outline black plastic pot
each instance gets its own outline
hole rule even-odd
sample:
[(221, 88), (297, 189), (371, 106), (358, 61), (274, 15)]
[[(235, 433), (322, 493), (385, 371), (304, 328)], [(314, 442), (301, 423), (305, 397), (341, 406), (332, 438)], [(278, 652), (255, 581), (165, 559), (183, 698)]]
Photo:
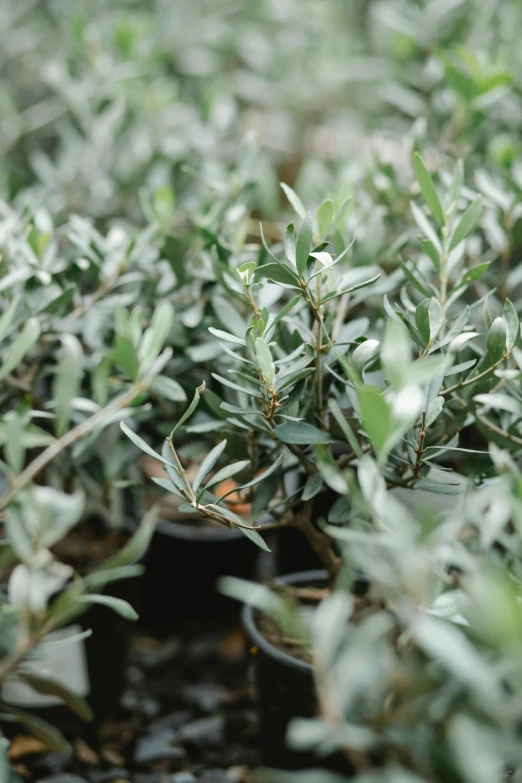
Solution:
[[(88, 700), (97, 718), (112, 718), (118, 715), (125, 682), (125, 664), (129, 648), (130, 636), (135, 626), (134, 622), (125, 619), (109, 608), (101, 605), (94, 605), (77, 620), (84, 629), (91, 629), (92, 633), (85, 641), (85, 646), (90, 684), (90, 694)], [(102, 593), (127, 601), (139, 614), (142, 606), (144, 575), (121, 580), (107, 586)]]
[(162, 521), (158, 523), (145, 560), (144, 599), (141, 621), (144, 625), (158, 632), (167, 632), (181, 623), (191, 621), (198, 623), (204, 621), (237, 619), (239, 614), (238, 603), (216, 592), (216, 582), (221, 576), (230, 575), (251, 579), (256, 578), (259, 548), (237, 529), (204, 526), (190, 520), (186, 524), (169, 521)]
[[(242, 615), (243, 623), (253, 647), (254, 672), (259, 719), (259, 741), (261, 766), (284, 770), (298, 770), (313, 767), (319, 767), (342, 772), (349, 775), (353, 772), (344, 758), (339, 754), (326, 759), (319, 759), (312, 754), (291, 749), (286, 745), (286, 736), (289, 723), (295, 718), (311, 718), (317, 714), (317, 700), (312, 667), (309, 663), (294, 658), (277, 648), (264, 638), (257, 626), (258, 611), (250, 606), (244, 606)], [(310, 586), (324, 586), (327, 581), (326, 571), (314, 570), (281, 577), (276, 580), (284, 584)]]
[[(83, 641), (89, 689), (86, 699), (97, 719), (116, 718), (120, 712), (120, 704), (124, 686), (125, 661), (128, 652), (130, 635), (135, 624), (121, 617), (108, 607), (94, 603), (87, 611), (72, 621), (71, 625), (92, 631), (91, 635)], [(88, 732), (86, 724), (63, 705), (33, 707), (28, 705), (22, 708), (56, 725), (66, 734), (73, 734), (79, 731)], [(123, 599), (129, 603), (139, 613), (141, 608), (143, 588), (143, 575), (122, 580), (110, 584), (102, 591), (105, 595)], [(1, 589), (7, 592), (7, 586), (2, 584)], [(10, 731), (12, 727), (6, 726), (6, 732)]]

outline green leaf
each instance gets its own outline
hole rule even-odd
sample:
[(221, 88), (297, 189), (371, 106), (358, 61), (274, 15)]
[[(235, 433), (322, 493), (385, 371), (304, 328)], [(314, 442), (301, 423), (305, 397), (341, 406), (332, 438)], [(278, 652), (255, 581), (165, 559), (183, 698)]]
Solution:
[(169, 302), (165, 301), (159, 304), (154, 311), (149, 327), (145, 332), (138, 348), (138, 356), (141, 372), (146, 368), (150, 367), (153, 361), (159, 354), (164, 345), (173, 325), (174, 315), (174, 310), (172, 306)]
[(487, 394), (480, 394), (473, 397), (475, 401), (489, 408), (494, 408), (498, 410), (502, 410), (520, 416), (522, 410), (522, 406), (520, 402), (507, 394), (497, 393), (491, 393)]
[[(212, 377), (214, 378), (227, 387), (254, 397), (259, 397), (261, 393), (240, 385), (216, 373), (212, 373)], [(242, 375), (241, 373), (237, 373), (238, 375)]]
[(302, 495), (302, 500), (305, 501), (309, 500), (316, 496), (321, 490), (323, 486), (323, 481), (322, 477), (318, 472), (309, 476), (305, 484)]
[(381, 277), (380, 273), (373, 277), (347, 288), (340, 291), (334, 292), (327, 294), (322, 300), (322, 304), (333, 299), (369, 286), (371, 285)]
[(317, 221), (320, 235), (323, 237), (328, 233), (332, 225), (334, 217), (334, 205), (332, 199), (326, 199), (320, 206), (317, 211)]
[(87, 595), (78, 596), (77, 601), (80, 603), (84, 603), (89, 605), (94, 604), (98, 604), (106, 606), (125, 619), (131, 621), (136, 621), (138, 618), (138, 614), (128, 602), (122, 599), (107, 595)]
[(381, 362), (385, 371), (385, 375), (395, 387), (399, 387), (404, 383), (408, 369), (411, 367), (411, 340), (405, 325), (400, 321), (390, 320), (386, 325), (386, 329), (384, 339), (381, 348)]
[(227, 444), (227, 440), (225, 439), (212, 449), (202, 462), (199, 468), (193, 483), (193, 490), (196, 492), (205, 478), (210, 472), (219, 459)]
[(238, 529), (257, 546), (264, 551), (268, 552), (272, 551), (270, 549), (260, 534), (256, 531), (252, 529), (242, 526), (237, 528)]
[(250, 488), (260, 483), (268, 478), (278, 470), (282, 463), (284, 458), (284, 454), (282, 451), (271, 465), (260, 473), (250, 481), (231, 490), (219, 499), (223, 501), (229, 494)]
[(456, 162), (454, 173), (450, 187), (447, 194), (447, 200), (446, 205), (449, 209), (453, 204), (458, 202), (464, 182), (464, 168), (462, 159), (458, 159)]
[(0, 708), (1, 712), (1, 719), (11, 722), (16, 722), (22, 725), (30, 733), (45, 744), (49, 750), (59, 753), (65, 753), (70, 747), (61, 732), (49, 723), (34, 715), (18, 709), (9, 705), (2, 704)]
[(297, 214), (303, 219), (305, 219), (307, 213), (305, 208), (302, 202), (293, 189), (285, 183), (281, 182), (280, 185), (288, 200)]
[(15, 474), (19, 473), (23, 467), (26, 451), (24, 444), (24, 434), (25, 420), (13, 410), (5, 414), (3, 422), (5, 439), (4, 446), (5, 457), (7, 462)]
[(493, 322), (487, 336), (486, 343), (487, 351), (492, 363), (496, 363), (503, 357), (506, 352), (507, 334), (507, 324), (503, 317), (497, 317)]
[(462, 373), (474, 366), (477, 362), (477, 359), (472, 359), (465, 362), (460, 363), (449, 368), (444, 372), (444, 377), (448, 377), (457, 374)]
[(151, 391), (159, 396), (174, 402), (182, 402), (187, 400), (186, 395), (182, 387), (175, 380), (163, 375), (157, 375), (152, 381), (149, 387)]
[(430, 338), (430, 326), (429, 309), (430, 299), (424, 299), (417, 307), (415, 311), (415, 320), (417, 328), (425, 345), (429, 344)]
[(438, 299), (432, 298), (429, 306), (430, 328), (430, 341), (433, 343), (438, 335), (444, 323), (444, 314)]
[(101, 407), (105, 407), (107, 403), (109, 395), (109, 383), (108, 383), (113, 361), (110, 353), (106, 353), (101, 357), (93, 371), (91, 377), (91, 390), (93, 398)]
[(432, 262), (436, 270), (439, 271), (441, 267), (439, 254), (435, 246), (431, 240), (425, 239), (418, 235), (418, 239), (424, 252), (426, 253)]
[(341, 495), (346, 495), (349, 491), (349, 487), (348, 482), (325, 445), (317, 444), (314, 448), (315, 459), (317, 468), (325, 483), (336, 492)]
[(483, 305), (483, 317), (485, 325), (488, 331), (492, 324), (492, 319), (489, 308), (489, 299), (493, 292), (489, 292), (487, 296), (485, 297)]
[(38, 319), (33, 317), (26, 322), (21, 333), (12, 345), (8, 353), (4, 363), (0, 370), (0, 381), (8, 376), (20, 363), (29, 350), (36, 342), (40, 335), (40, 325)]
[(507, 347), (510, 351), (512, 349), (517, 339), (520, 332), (520, 322), (517, 311), (510, 299), (506, 299), (504, 304), (503, 315), (507, 325), (508, 334)]
[(73, 398), (77, 396), (80, 388), (83, 371), (84, 357), (81, 345), (77, 338), (71, 334), (63, 334), (62, 339), (62, 348), (60, 360), (53, 384), (53, 397), (56, 402), (55, 432), (60, 437), (67, 429), (71, 416), (71, 403)]
[(289, 261), (295, 265), (296, 263), (296, 245), (294, 225), (293, 222), (287, 226), (285, 233), (284, 240), (285, 253)]
[(222, 483), (222, 482), (245, 469), (250, 464), (250, 460), (242, 460), (227, 466), (218, 471), (209, 481), (205, 486), (205, 490), (215, 485)]
[(336, 400), (331, 397), (328, 401), (328, 407), (338, 424), (355, 454), (359, 457), (362, 457), (363, 453), (360, 445), (355, 434), (343, 414)]
[(437, 299), (433, 298), (429, 298), (422, 301), (417, 307), (415, 313), (415, 319), (417, 328), (425, 344), (433, 343), (442, 326), (444, 318), (442, 309)]
[(272, 332), (275, 327), (293, 308), (302, 298), (300, 295), (297, 295), (282, 308), (277, 314), (272, 321), (267, 327), (264, 336), (266, 340), (271, 332)]
[(294, 287), (298, 287), (298, 280), (296, 275), (287, 267), (278, 263), (270, 263), (257, 268), (256, 272), (256, 276), (259, 275), (275, 282)]
[(15, 296), (11, 302), (9, 306), (0, 319), (0, 341), (2, 340), (12, 321), (14, 316), (14, 314), (20, 300), (20, 296)]
[(34, 552), (33, 537), (27, 529), (25, 525), (24, 519), (19, 508), (15, 502), (8, 506), (5, 523), (7, 536), (11, 548), (21, 562), (27, 561), (33, 556)]
[(125, 422), (121, 422), (120, 427), (130, 440), (139, 448), (147, 454), (162, 462), (166, 461), (159, 453), (154, 450), (139, 436), (128, 427)]
[(134, 563), (146, 552), (155, 529), (158, 516), (158, 511), (155, 509), (151, 509), (143, 517), (138, 527), (129, 540), (121, 550), (104, 561), (96, 571), (100, 571), (118, 569)]
[(483, 201), (482, 196), (478, 196), (468, 207), (462, 216), (453, 234), (450, 244), (450, 251), (454, 248), (472, 232), (479, 220), (481, 216), (483, 208)]
[(412, 200), (410, 203), (410, 208), (415, 221), (422, 233), (433, 245), (439, 254), (439, 256), (442, 252), (441, 243), (437, 234), (432, 225), (424, 213), (424, 211)]
[(327, 444), (332, 442), (331, 436), (327, 433), (305, 422), (290, 422), (276, 426), (274, 431), (275, 435), (281, 442), (293, 445)]
[(179, 489), (170, 479), (158, 477), (152, 477), (152, 481), (159, 486), (168, 492), (175, 495), (181, 499), (186, 500), (186, 499), (180, 491)]
[(209, 332), (216, 337), (221, 340), (244, 346), (246, 341), (244, 339), (230, 333), (217, 329), (213, 327), (209, 327)]
[(473, 267), (464, 273), (459, 282), (455, 287), (454, 290), (457, 290), (462, 287), (467, 285), (473, 281), (481, 278), (488, 268), (491, 262), (483, 262)]
[(174, 459), (169, 441), (166, 438), (162, 446), (162, 456), (165, 461), (165, 468), (172, 483), (180, 490), (185, 489), (185, 485), (183, 480), (179, 474), (177, 466), (170, 463)]
[(69, 708), (83, 720), (88, 721), (92, 721), (94, 716), (88, 703), (79, 695), (72, 691), (61, 682), (48, 675), (44, 672), (31, 672), (22, 670), (17, 670), (17, 677), (24, 680), (34, 690), (40, 694), (55, 696), (65, 703)]
[(379, 455), (391, 433), (392, 427), (392, 418), (390, 409), (379, 388), (368, 386), (360, 389), (359, 402), (363, 427), (367, 433), (373, 446)]
[(196, 388), (194, 397), (191, 403), (186, 411), (177, 423), (171, 432), (170, 437), (174, 436), (173, 435), (186, 420), (193, 414), (197, 407), (199, 403), (200, 398), (204, 391), (206, 386), (204, 381), (200, 386)]
[(301, 278), (303, 276), (312, 245), (312, 240), (313, 230), (311, 216), (308, 214), (303, 221), (297, 240), (296, 247), (296, 264), (298, 273)]
[(351, 358), (352, 364), (355, 368), (362, 376), (365, 365), (377, 354), (380, 344), (378, 340), (369, 339), (360, 344), (354, 351)]
[(419, 184), (423, 198), (430, 211), (441, 228), (444, 224), (444, 216), (438, 195), (429, 172), (422, 158), (418, 152), (415, 152), (413, 162), (415, 174)]
[(117, 335), (114, 347), (114, 360), (121, 368), (131, 380), (136, 380), (139, 372), (139, 362), (137, 352), (135, 347), (131, 340), (127, 337)]
[(262, 337), (257, 337), (255, 343), (255, 350), (259, 368), (263, 376), (266, 386), (272, 386), (275, 379), (276, 370), (268, 344)]
[(433, 400), (429, 403), (426, 413), (426, 427), (430, 426), (436, 419), (442, 411), (444, 404), (444, 397), (438, 396)]
[(399, 265), (408, 281), (421, 293), (428, 298), (430, 297), (430, 293), (428, 290), (416, 275), (418, 275), (417, 268), (413, 265), (413, 271), (410, 270), (402, 259), (399, 257), (398, 261)]

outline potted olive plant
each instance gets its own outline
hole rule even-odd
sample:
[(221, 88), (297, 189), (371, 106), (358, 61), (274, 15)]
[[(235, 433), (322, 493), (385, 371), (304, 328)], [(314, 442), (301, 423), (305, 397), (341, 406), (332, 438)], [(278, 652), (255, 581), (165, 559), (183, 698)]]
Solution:
[[(330, 254), (326, 237), (336, 219), (333, 202), (323, 202), (313, 222), (294, 193), (289, 191), (303, 222), (297, 234), (292, 223), (286, 230), (282, 247), (271, 249), (264, 240), (256, 258), (237, 265), (237, 286), (253, 312), (243, 337), (222, 330), (215, 332), (226, 349), (217, 378), (226, 394), (219, 407), (228, 414), (222, 432), (242, 433), (251, 450), (250, 469), (252, 478), (235, 489), (246, 498), (263, 497), (262, 509), (271, 511), (276, 528), (290, 526), (302, 533), (324, 567), (324, 572), (284, 578), (285, 591), (306, 601), (337, 582), (344, 561), (334, 533), (349, 524), (353, 510), (351, 486), (355, 468), (364, 463), (365, 455), (374, 454), (377, 473), (389, 488), (462, 496), (463, 480), (452, 479), (453, 458), (461, 452), (458, 439), (469, 432), (474, 445), (477, 420), (494, 431), (510, 432), (492, 421), (491, 411), (514, 406), (490, 392), (508, 377), (517, 375), (519, 319), (508, 299), (501, 314), (493, 318), (486, 304), (481, 328), (475, 315), (474, 283), (487, 273), (489, 262), (473, 264), (466, 254), (467, 240), (482, 216), (482, 198), (468, 192), (463, 196), (463, 168), (458, 162), (443, 201), (421, 157), (416, 153), (413, 164), (424, 205), (413, 199), (412, 213), (422, 232), (415, 261), (397, 260), (404, 284), (400, 305), (384, 296), (383, 311), (372, 299), (372, 290), (381, 275), (374, 269), (350, 267), (349, 249)], [(273, 644), (258, 614), (247, 609), (246, 622), (257, 649), (258, 690), (261, 700), (261, 741), (263, 761), (279, 767), (302, 763), (285, 749), (283, 728), (292, 715), (313, 705), (312, 675), (309, 663), (289, 654), (286, 640), (275, 634)], [(207, 456), (195, 481), (190, 480), (176, 453), (177, 431), (195, 411), (203, 389), (198, 390), (192, 404), (167, 438), (161, 457), (170, 478), (162, 484), (202, 515), (224, 526), (237, 528), (260, 546), (265, 546), (255, 519), (247, 522), (211, 490), (225, 477), (245, 470), (245, 461), (220, 466), (227, 444), (223, 439)], [(365, 303), (374, 318), (364, 324), (364, 333), (350, 330), (350, 315)], [(303, 477), (290, 496), (281, 485), (281, 477), (291, 468)], [(487, 452), (471, 447), (480, 471), (492, 470)], [(277, 310), (259, 304), (266, 286), (276, 291)], [(274, 663), (288, 668), (272, 687)], [(310, 684), (305, 698), (303, 675)], [(312, 503), (323, 495), (326, 503)]]
[[(423, 781), (468, 783), (517, 779), (522, 761), (520, 751), (520, 536), (517, 529), (521, 472), (508, 452), (492, 445), (490, 452), (496, 473), (495, 481), (469, 490), (459, 511), (448, 507), (438, 519), (412, 514), (388, 488), (376, 462), (366, 454), (358, 465), (356, 481), (351, 482), (353, 505), (349, 528), (327, 527), (341, 544), (344, 566), (335, 589), (327, 594), (314, 612), (304, 611), (290, 595), (278, 595), (264, 586), (228, 583), (227, 588), (237, 591), (275, 621), (301, 648), (309, 650), (308, 676), (313, 672), (321, 715), (291, 721), (286, 740), (294, 752), (307, 751), (301, 758), (311, 767), (306, 772), (261, 771), (258, 778), (266, 783), (342, 783), (347, 780), (404, 783)], [(352, 594), (352, 569), (365, 571), (371, 583), (371, 600)], [(321, 769), (334, 753), (344, 761), (343, 775)]]
[[(171, 355), (171, 348), (163, 348), (172, 318), (170, 306), (158, 307), (157, 316), (137, 344), (134, 364), (121, 360), (121, 342), (118, 330), (101, 372), (72, 333), (53, 334), (45, 309), (28, 318), (32, 303), (32, 288), (24, 292), (25, 277), (6, 274), (2, 282), (7, 304), (0, 323), (1, 353), (0, 383), (5, 413), (1, 416), (2, 470), (3, 477), (0, 504), (3, 523), (1, 633), (3, 650), (0, 677), (2, 685), (1, 724), (21, 723), (56, 748), (63, 747), (62, 737), (46, 720), (57, 718), (63, 727), (72, 729), (71, 718), (63, 716), (55, 707), (65, 701), (84, 719), (93, 715), (116, 715), (124, 682), (122, 663), (127, 647), (130, 621), (138, 617), (128, 599), (132, 597), (130, 582), (144, 570), (139, 562), (153, 532), (154, 514), (149, 514), (133, 535), (104, 543), (93, 562), (81, 567), (64, 543), (74, 537), (73, 529), (86, 516), (86, 493), (77, 487), (73, 492), (39, 483), (53, 461), (132, 413), (137, 402), (147, 396)], [(85, 377), (96, 390), (98, 399), (87, 406), (78, 404), (77, 397)], [(44, 284), (52, 284), (38, 265), (29, 265), (23, 270), (27, 279), (40, 274)], [(47, 358), (46, 341), (61, 345)], [(41, 717), (35, 719), (24, 707), (38, 708)], [(109, 610), (114, 610), (122, 622), (115, 621)], [(53, 375), (49, 389), (45, 375)], [(124, 357), (134, 357), (127, 346)]]

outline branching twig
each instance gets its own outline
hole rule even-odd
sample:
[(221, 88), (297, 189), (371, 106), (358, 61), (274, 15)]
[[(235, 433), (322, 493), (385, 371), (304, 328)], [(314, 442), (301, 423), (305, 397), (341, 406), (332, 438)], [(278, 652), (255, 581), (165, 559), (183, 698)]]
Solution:
[(504, 361), (509, 357), (510, 353), (505, 353), (500, 359), (478, 375), (468, 379), (465, 381), (461, 381), (453, 386), (442, 390), (438, 393), (443, 396), (459, 390), (468, 386), (488, 376)]
[(133, 384), (128, 391), (116, 399), (106, 407), (98, 411), (92, 416), (82, 422), (52, 443), (42, 452), (17, 476), (12, 480), (9, 491), (0, 496), (0, 510), (6, 507), (16, 494), (20, 490), (30, 482), (57, 456), (63, 451), (98, 427), (107, 419), (130, 404), (134, 399), (147, 389), (148, 385), (146, 381), (140, 380)]

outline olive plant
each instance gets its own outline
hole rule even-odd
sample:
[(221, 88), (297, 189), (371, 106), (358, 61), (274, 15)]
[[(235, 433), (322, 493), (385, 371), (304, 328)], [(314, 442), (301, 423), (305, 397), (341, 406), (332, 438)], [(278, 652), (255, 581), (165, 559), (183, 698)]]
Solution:
[[(296, 606), (291, 592), (279, 599), (263, 587), (229, 579), (223, 583), (223, 591), (251, 602), (302, 637), (311, 649), (323, 718), (314, 723), (293, 725), (288, 741), (300, 746), (315, 747), (321, 756), (340, 748), (364, 780), (471, 781), (480, 766), (471, 759), (484, 740), (485, 782), (518, 762), (516, 702), (503, 686), (517, 648), (507, 629), (513, 618), (490, 627), (473, 607), (491, 590), (504, 602), (519, 582), (519, 474), (515, 460), (520, 451), (520, 322), (516, 307), (507, 297), (502, 304), (485, 282), (494, 279), (495, 260), (482, 260), (488, 238), (482, 222), (491, 205), (465, 181), (462, 162), (439, 184), (417, 152), (411, 161), (416, 177), (410, 208), (420, 234), (410, 257), (391, 256), (382, 266), (352, 265), (356, 246), (338, 246), (345, 205), (326, 200), (311, 217), (294, 191), (284, 188), (301, 221), (298, 230), (290, 223), (280, 244), (268, 245), (261, 227), (262, 245), (236, 261), (236, 278), (227, 293), (251, 313), (244, 335), (211, 327), (224, 352), (215, 365), (210, 391), (199, 389), (190, 407), (166, 440), (161, 457), (169, 476), (156, 483), (184, 499), (186, 506), (221, 524), (236, 525), (261, 545), (263, 530), (255, 521), (269, 509), (275, 527), (293, 526), (303, 533), (327, 569), (331, 588), (312, 620)], [(203, 460), (196, 480), (190, 483), (175, 447), (179, 432), (194, 413), (210, 435), (217, 430), (233, 440), (236, 462), (223, 461), (228, 440), (220, 440)], [(251, 502), (252, 518), (243, 519), (211, 489), (238, 473), (240, 498)], [(351, 587), (356, 573), (363, 573), (370, 584), (372, 608), (352, 625), (349, 621), (354, 609)], [(273, 778), (331, 782), (338, 779), (328, 772)], [(211, 415), (195, 411), (201, 395), (210, 394)], [(289, 471), (299, 478), (289, 494), (281, 477)], [(511, 739), (498, 749), (499, 728), (508, 725)], [(127, 430), (134, 441), (150, 454), (150, 448)]]
[[(289, 783), (339, 783), (346, 780), (399, 783), (452, 781), (463, 783), (520, 780), (521, 755), (520, 750), (520, 470), (509, 453), (493, 445), (490, 452), (498, 476), (484, 487), (469, 489), (459, 512), (450, 506), (435, 518), (415, 516), (387, 489), (376, 463), (368, 454), (359, 462), (353, 498), (354, 510), (350, 527), (328, 527), (341, 546), (346, 569), (335, 590), (326, 597), (313, 614), (304, 615), (288, 597), (282, 598), (260, 586), (241, 585), (243, 596), (301, 636), (311, 649), (322, 716), (312, 720), (295, 720), (289, 728), (288, 741), (294, 748), (316, 750), (319, 759), (335, 750), (343, 752), (354, 773), (348, 777), (319, 770), (300, 773), (260, 772), (259, 781)], [(371, 584), (373, 603), (354, 620), (355, 602), (350, 592), (350, 568), (365, 572)], [(232, 581), (226, 589), (238, 590)]]
[[(143, 567), (135, 563), (146, 548), (153, 531), (155, 513), (148, 514), (123, 549), (87, 575), (81, 575), (57, 559), (51, 550), (85, 514), (86, 493), (80, 488), (71, 493), (39, 483), (44, 472), (54, 460), (134, 412), (136, 406), (162, 378), (161, 374), (173, 351), (164, 345), (172, 322), (172, 308), (166, 303), (159, 305), (149, 327), (142, 333), (133, 316), (121, 309), (113, 347), (103, 362), (95, 364), (86, 356), (78, 339), (72, 332), (62, 334), (53, 367), (47, 358), (46, 374), (53, 372), (51, 390), (44, 404), (34, 393), (30, 375), (38, 370), (42, 357), (39, 343), (45, 336), (46, 317), (41, 312), (27, 320), (25, 295), (14, 295), (1, 320), (1, 356), (0, 382), (3, 388), (5, 412), (0, 419), (2, 450), (1, 468), (4, 484), (0, 498), (4, 537), (0, 553), (6, 588), (2, 593), (0, 612), (0, 683), (4, 685), (8, 677), (24, 682), (38, 692), (53, 695), (64, 701), (84, 719), (93, 718), (87, 703), (62, 682), (26, 665), (48, 633), (67, 624), (95, 602), (107, 605), (128, 619), (136, 619), (136, 611), (126, 602), (101, 593), (104, 587), (113, 581), (141, 573)], [(21, 723), (55, 749), (63, 749), (64, 741), (59, 732), (44, 721), (2, 700), (0, 714), (1, 721)], [(76, 399), (84, 373), (88, 374), (98, 402), (80, 406)], [(76, 422), (73, 410), (82, 412)]]
[[(329, 252), (328, 235), (342, 216), (343, 204), (336, 213), (332, 200), (325, 200), (312, 220), (293, 190), (285, 189), (302, 220), (299, 230), (289, 224), (281, 247), (270, 248), (264, 238), (255, 258), (238, 264), (232, 293), (252, 312), (244, 336), (211, 327), (210, 332), (222, 342), (224, 354), (213, 375), (212, 405), (221, 431), (244, 435), (243, 455), (250, 460), (251, 479), (260, 484), (251, 496), (255, 515), (270, 508), (279, 524), (301, 528), (334, 580), (341, 563), (330, 538), (317, 528), (312, 500), (328, 488), (341, 497), (327, 513), (340, 524), (350, 512), (348, 475), (366, 453), (373, 453), (389, 486), (443, 493), (455, 492), (454, 483), (436, 468), (448, 471), (458, 456), (473, 451), (478, 475), (493, 469), (478, 427), (517, 448), (519, 438), (512, 429), (519, 409), (512, 381), (518, 377), (521, 355), (516, 345), (520, 321), (511, 300), (506, 300), (501, 314), (490, 313), (488, 297), (474, 298), (475, 285), (488, 273), (489, 262), (475, 263), (469, 255), (470, 237), (482, 214), (482, 198), (463, 188), (463, 168), (460, 161), (442, 200), (421, 156), (415, 153), (414, 164), (420, 196), (413, 199), (410, 207), (421, 231), (416, 256), (411, 260), (396, 259), (400, 290), (392, 289), (396, 275), (386, 281), (377, 267), (351, 267), (350, 248)], [(168, 441), (171, 481), (196, 510), (208, 506), (199, 483), (190, 489), (181, 473), (172, 436)], [(283, 472), (291, 470), (302, 476), (301, 488), (282, 500), (278, 480)], [(205, 460), (203, 477), (214, 467), (227, 445), (222, 440)], [(371, 291), (384, 282), (389, 290), (380, 311)], [(225, 517), (230, 520), (223, 501), (212, 497), (210, 505), (223, 508)], [(263, 301), (278, 302), (272, 311)], [(365, 310), (370, 316), (349, 317)], [(244, 459), (234, 469), (245, 471)]]

